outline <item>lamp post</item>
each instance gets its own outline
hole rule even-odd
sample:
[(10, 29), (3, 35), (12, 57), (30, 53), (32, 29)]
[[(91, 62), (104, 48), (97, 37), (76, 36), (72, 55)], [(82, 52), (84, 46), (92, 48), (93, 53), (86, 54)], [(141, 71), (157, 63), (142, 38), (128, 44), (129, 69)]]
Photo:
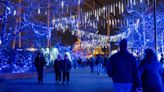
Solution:
[(157, 44), (157, 33), (156, 20), (156, 0), (154, 0), (154, 26), (155, 38), (155, 51), (157, 52), (158, 51)]
[(51, 36), (50, 23), (50, 0), (48, 0), (47, 5), (47, 48), (49, 48), (49, 56), (48, 54), (49, 64), (51, 60), (50, 57), (51, 43)]

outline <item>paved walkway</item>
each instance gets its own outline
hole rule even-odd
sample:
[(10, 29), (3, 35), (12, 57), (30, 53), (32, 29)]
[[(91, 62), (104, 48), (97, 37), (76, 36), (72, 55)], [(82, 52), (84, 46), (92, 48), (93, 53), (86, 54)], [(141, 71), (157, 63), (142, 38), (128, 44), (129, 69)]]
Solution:
[(55, 80), (54, 73), (48, 73), (44, 75), (44, 84), (40, 85), (36, 84), (36, 80), (35, 78), (25, 79), (15, 80), (11, 80), (6, 82), (7, 92), (112, 92), (112, 88), (113, 88), (112, 84), (112, 80), (105, 74), (103, 74), (100, 76), (96, 74), (91, 74), (89, 69), (88, 68), (84, 69), (72, 70), (71, 75), (71, 77), (69, 85), (59, 85), (55, 84)]

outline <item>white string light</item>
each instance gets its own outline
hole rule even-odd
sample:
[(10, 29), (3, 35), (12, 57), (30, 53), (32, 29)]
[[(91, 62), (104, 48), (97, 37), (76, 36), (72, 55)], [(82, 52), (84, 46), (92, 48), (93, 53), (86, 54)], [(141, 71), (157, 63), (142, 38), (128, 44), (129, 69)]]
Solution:
[(150, 5), (150, 1), (148, 0), (147, 1), (148, 5)]
[(127, 5), (129, 8), (129, 2), (130, 4), (129, 0), (127, 0)]
[(45, 15), (47, 15), (47, 11), (45, 11)]
[(13, 15), (15, 16), (17, 12), (15, 9)]
[(122, 1), (122, 14), (124, 11), (124, 5)]
[(40, 7), (38, 10), (38, 14), (40, 14)]
[(111, 3), (111, 7), (110, 10), (111, 8), (111, 13), (113, 13), (113, 7)]
[(131, 0), (130, 0), (130, 6), (132, 10), (133, 1)]
[(62, 0), (61, 5), (63, 9), (64, 6), (64, 2)]
[(134, 0), (133, 5), (136, 5), (136, 0)]
[(115, 4), (116, 7), (118, 7), (117, 1)]
[(121, 14), (121, 9), (122, 11), (121, 6), (121, 2), (119, 0), (119, 7), (118, 5), (119, 9), (119, 14)]
[(116, 13), (115, 8), (115, 4), (113, 4), (113, 12), (114, 16)]

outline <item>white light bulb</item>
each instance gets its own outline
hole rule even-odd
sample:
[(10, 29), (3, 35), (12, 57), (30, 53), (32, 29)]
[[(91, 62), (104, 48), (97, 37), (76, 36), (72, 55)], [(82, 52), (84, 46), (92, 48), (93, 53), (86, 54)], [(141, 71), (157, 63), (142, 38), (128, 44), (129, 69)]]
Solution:
[(113, 13), (115, 16), (115, 4), (113, 4)]
[(2, 40), (0, 38), (0, 46), (2, 44)]
[(38, 14), (40, 14), (40, 7), (38, 10)]
[(122, 14), (124, 11), (124, 4), (122, 2)]
[(121, 2), (119, 0), (119, 5), (118, 6), (119, 10), (119, 14), (121, 14)]
[(6, 7), (8, 11), (9, 14), (11, 14), (11, 8), (10, 7)]
[(111, 13), (113, 13), (113, 8), (111, 4)]
[(140, 3), (144, 2), (142, 1), (144, 0), (140, 0)]
[(105, 12), (106, 9), (104, 5), (103, 9)]
[(55, 19), (54, 20), (53, 18), (52, 23), (55, 23)]
[(79, 0), (78, 1), (78, 5), (80, 5), (81, 1)]
[(64, 2), (62, 0), (61, 5), (63, 9), (64, 6)]
[(115, 4), (116, 7), (118, 7), (117, 1)]
[(136, 0), (134, 0), (133, 5), (136, 5)]
[(15, 9), (13, 15), (15, 16), (16, 15), (16, 11)]
[(151, 3), (149, 2), (151, 1), (147, 0), (148, 5)]

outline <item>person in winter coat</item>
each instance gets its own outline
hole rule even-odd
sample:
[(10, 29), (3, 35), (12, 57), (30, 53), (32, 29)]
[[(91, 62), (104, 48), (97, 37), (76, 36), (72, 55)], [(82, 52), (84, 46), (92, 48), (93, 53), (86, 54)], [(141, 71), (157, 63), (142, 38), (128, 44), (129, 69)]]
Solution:
[(62, 83), (64, 84), (66, 79), (67, 79), (67, 83), (69, 83), (70, 76), (71, 64), (70, 60), (69, 60), (67, 55), (65, 53), (64, 59), (62, 64), (63, 76), (63, 82)]
[(105, 53), (104, 58), (103, 68), (104, 67), (106, 67), (106, 64), (108, 60), (108, 57)]
[(164, 92), (163, 88), (164, 86), (163, 87), (162, 76), (162, 66), (159, 61), (158, 61), (156, 56), (154, 52), (152, 52), (154, 51), (150, 49), (146, 49), (145, 52), (145, 56), (143, 60), (141, 61), (140, 68), (141, 74), (142, 84), (143, 92)]
[(91, 73), (94, 73), (94, 68), (96, 60), (94, 56), (93, 55), (90, 61), (90, 63)]
[(46, 64), (45, 60), (40, 52), (38, 52), (36, 58), (35, 57), (35, 62), (34, 63), (37, 71), (38, 77), (38, 84), (41, 83), (42, 85), (43, 81), (43, 69), (45, 64)]
[(163, 74), (162, 75), (164, 80), (164, 55), (162, 53), (161, 55), (161, 59), (160, 60), (163, 70)]
[(100, 75), (101, 75), (101, 74), (103, 67), (103, 59), (101, 55), (98, 55), (96, 59), (97, 69), (97, 74)]
[(60, 83), (61, 79), (62, 65), (62, 60), (60, 55), (59, 54), (57, 58), (54, 62), (54, 68), (56, 79), (56, 83)]
[(82, 60), (79, 56), (77, 62), (78, 62), (78, 66), (79, 68), (82, 64)]
[(139, 72), (136, 64), (136, 60), (134, 56), (128, 52), (127, 47), (127, 43), (126, 39), (125, 39), (121, 40), (121, 41), (119, 45), (120, 45), (120, 51), (119, 51), (115, 54), (110, 57), (109, 60), (106, 65), (107, 72), (110, 78), (111, 77), (112, 77), (114, 89), (114, 92), (131, 92), (133, 88), (134, 83), (137, 88), (135, 89), (140, 89), (141, 87), (140, 79), (139, 74)]

